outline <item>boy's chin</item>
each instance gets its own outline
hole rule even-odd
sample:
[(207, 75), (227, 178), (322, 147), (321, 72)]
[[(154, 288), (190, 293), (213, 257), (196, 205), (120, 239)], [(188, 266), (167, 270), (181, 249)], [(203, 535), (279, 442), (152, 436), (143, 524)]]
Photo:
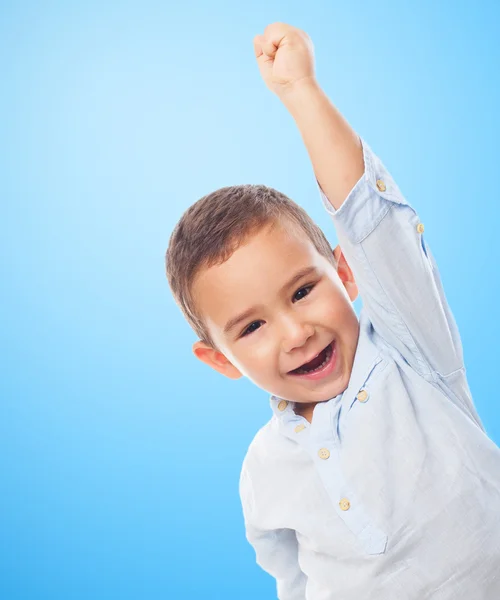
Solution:
[(342, 394), (348, 386), (349, 378), (345, 381), (343, 376), (330, 382), (325, 382), (325, 385), (316, 390), (312, 389), (304, 389), (304, 387), (299, 385), (294, 386), (295, 389), (286, 390), (290, 396), (295, 398), (293, 401), (297, 403), (306, 405), (328, 401)]
[(338, 395), (338, 393), (326, 391), (322, 394), (317, 393), (305, 392), (304, 390), (296, 391), (288, 389), (281, 392), (271, 392), (274, 396), (300, 406), (309, 407), (313, 406), (318, 403), (326, 402)]

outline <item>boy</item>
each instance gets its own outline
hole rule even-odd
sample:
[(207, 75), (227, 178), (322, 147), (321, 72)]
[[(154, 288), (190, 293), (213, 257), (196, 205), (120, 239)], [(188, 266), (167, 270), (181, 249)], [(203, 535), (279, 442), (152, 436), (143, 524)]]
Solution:
[[(341, 244), (333, 252), (323, 235), (301, 208), (275, 190), (262, 186), (233, 186), (207, 195), (187, 210), (173, 232), (167, 254), (167, 273), (173, 294), (200, 339), (193, 346), (194, 355), (230, 379), (245, 375), (271, 395), (272, 419), (256, 433), (242, 464), (240, 491), (247, 537), (255, 550), (257, 563), (275, 578), (280, 600), (427, 600), (499, 600), (500, 592), (500, 449), (486, 436), (468, 388), (459, 333), (444, 294), (436, 263), (423, 237), (424, 226), (378, 158), (354, 132), (327, 99), (315, 80), (312, 42), (304, 32), (283, 23), (274, 23), (253, 40), (256, 58), (265, 84), (280, 97), (296, 122), (310, 156), (324, 206), (331, 215)], [(359, 291), (363, 303), (359, 323), (351, 304)]]

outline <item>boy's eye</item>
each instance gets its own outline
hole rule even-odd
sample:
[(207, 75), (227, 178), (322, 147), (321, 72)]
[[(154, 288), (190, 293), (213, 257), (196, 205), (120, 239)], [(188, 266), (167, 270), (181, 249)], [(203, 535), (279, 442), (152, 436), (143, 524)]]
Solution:
[[(248, 334), (253, 332), (254, 331), (259, 328), (260, 324), (260, 322), (258, 321), (252, 323), (243, 331), (242, 336), (248, 335)], [(258, 326), (256, 327), (253, 326)]]
[[(308, 295), (315, 286), (312, 283), (311, 285), (305, 286), (301, 288), (294, 294), (293, 299), (295, 301), (301, 300)], [(242, 333), (241, 336), (242, 337), (246, 336), (255, 331), (260, 327), (261, 321), (252, 322)]]
[(294, 296), (294, 300), (300, 300), (309, 294), (312, 289), (313, 289), (314, 285), (310, 285), (301, 288), (296, 292)]

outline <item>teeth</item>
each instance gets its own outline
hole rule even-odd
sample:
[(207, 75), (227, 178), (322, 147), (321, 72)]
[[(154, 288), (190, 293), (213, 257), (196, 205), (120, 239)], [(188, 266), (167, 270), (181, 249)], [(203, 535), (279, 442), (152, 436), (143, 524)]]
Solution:
[[(327, 364), (331, 357), (332, 351), (331, 345), (327, 348), (324, 361), (317, 367), (315, 369), (309, 370), (302, 368), (302, 367), (297, 370), (296, 373), (301, 374), (307, 373), (311, 373), (319, 370), (325, 366)], [(317, 354), (314, 358), (315, 358), (320, 355), (323, 350), (321, 352)]]

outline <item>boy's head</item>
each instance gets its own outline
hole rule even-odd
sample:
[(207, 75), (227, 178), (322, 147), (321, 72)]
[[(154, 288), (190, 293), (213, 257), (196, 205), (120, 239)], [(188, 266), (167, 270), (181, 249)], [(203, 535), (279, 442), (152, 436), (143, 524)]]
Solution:
[[(357, 287), (350, 269), (338, 246), (333, 250), (322, 232), (301, 207), (277, 190), (263, 185), (240, 185), (222, 188), (200, 199), (185, 212), (172, 233), (166, 256), (167, 277), (174, 297), (199, 339), (192, 347), (196, 357), (227, 377), (235, 379), (245, 375), (261, 388), (281, 398), (304, 404), (327, 400), (344, 391), (349, 381), (359, 334), (359, 323), (351, 303), (357, 297)], [(317, 367), (312, 373), (291, 373), (319, 353), (323, 353), (309, 367)], [(326, 366), (318, 369), (319, 364), (326, 361)]]

